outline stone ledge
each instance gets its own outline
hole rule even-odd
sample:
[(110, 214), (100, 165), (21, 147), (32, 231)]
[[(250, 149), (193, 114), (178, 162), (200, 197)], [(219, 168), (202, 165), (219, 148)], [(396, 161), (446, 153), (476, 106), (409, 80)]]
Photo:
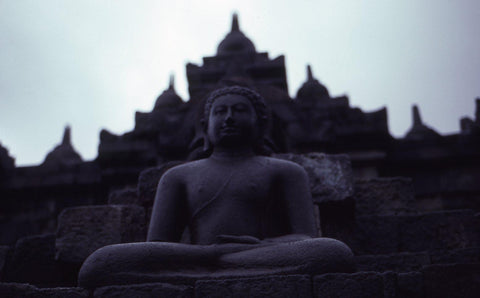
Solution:
[(422, 270), (424, 280), (425, 298), (444, 297), (456, 298), (454, 297), (470, 298), (479, 297), (480, 289), (480, 263), (474, 264), (450, 264), (425, 266)]
[(282, 297), (312, 297), (311, 288), (311, 280), (309, 275), (278, 275), (271, 276), (252, 278), (224, 279), (208, 280), (200, 280), (195, 283), (195, 297)]
[(85, 298), (89, 297), (87, 290), (80, 288), (38, 288), (34, 286), (28, 284), (14, 283), (0, 283), (0, 297), (5, 298), (16, 298), (20, 297), (33, 298), (61, 298), (65, 297), (74, 298)]
[(386, 271), (403, 272), (419, 271), (424, 265), (430, 265), (430, 257), (428, 252), (411, 253), (403, 253), (383, 255), (363, 255), (355, 257), (355, 261), (358, 271), (369, 271), (382, 272)]
[(149, 283), (145, 284), (138, 284), (126, 286), (109, 286), (98, 288), (93, 292), (93, 298), (127, 298), (134, 297), (138, 298), (149, 297), (166, 297), (164, 298), (173, 297), (183, 297), (188, 298), (193, 297), (193, 288), (189, 286), (181, 285), (175, 285), (164, 283)]
[(392, 216), (369, 216), (357, 217), (355, 221), (346, 226), (336, 225), (322, 226), (323, 236), (340, 240), (346, 243), (356, 255), (365, 255), (388, 254), (403, 252), (418, 252), (436, 250), (454, 250), (480, 246), (480, 217), (476, 216), (473, 210), (456, 210), (454, 211), (445, 211), (424, 213), (416, 215)]

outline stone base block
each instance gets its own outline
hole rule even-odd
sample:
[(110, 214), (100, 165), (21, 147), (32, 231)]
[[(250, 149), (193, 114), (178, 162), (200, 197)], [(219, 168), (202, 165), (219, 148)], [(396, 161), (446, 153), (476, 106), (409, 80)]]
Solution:
[(457, 210), (426, 213), (406, 216), (371, 216), (357, 217), (354, 223), (348, 227), (329, 225), (322, 226), (323, 236), (341, 240), (347, 244), (356, 255), (373, 254), (388, 254), (402, 252), (417, 252), (435, 250), (453, 250), (480, 246), (480, 218), (471, 210)]
[(416, 214), (413, 185), (410, 178), (396, 177), (394, 178), (377, 178), (373, 179), (356, 181), (355, 186), (355, 207), (357, 216), (376, 215), (405, 215)]
[(279, 275), (277, 276), (270, 276), (255, 278), (226, 279), (220, 280), (200, 280), (195, 283), (195, 297), (282, 297), (312, 297), (311, 288), (311, 280), (309, 275), (291, 275), (283, 276)]
[(302, 166), (308, 174), (311, 188), (313, 201), (318, 204), (327, 202), (343, 200), (352, 196), (354, 191), (353, 174), (349, 156), (344, 154), (330, 155), (319, 153), (309, 153), (307, 154), (276, 154), (272, 157), (288, 160), (296, 163)]
[(79, 207), (66, 209), (59, 215), (56, 244), (56, 259), (68, 263), (81, 263), (93, 252), (97, 249), (110, 244), (145, 241), (146, 235), (146, 225), (144, 208), (132, 205), (107, 205), (101, 206)]
[(88, 293), (86, 290), (79, 288), (38, 288), (28, 284), (12, 283), (0, 283), (0, 297), (5, 298), (16, 298), (20, 297), (33, 298), (61, 298), (65, 297), (74, 298), (85, 298), (89, 297)]
[(384, 255), (364, 255), (355, 257), (356, 266), (358, 271), (370, 271), (383, 272), (387, 271), (402, 272), (407, 272), (416, 271), (420, 270), (422, 266), (430, 265), (430, 255), (426, 252), (421, 252), (417, 253), (403, 253)]
[(362, 273), (346, 274), (326, 274), (314, 277), (313, 281), (314, 291), (314, 297), (344, 297), (357, 298), (384, 297), (384, 284), (383, 277), (381, 274), (370, 272), (360, 272)]
[(440, 297), (444, 297), (457, 298), (455, 297), (470, 298), (479, 297), (480, 291), (480, 264), (448, 264), (446, 265), (433, 265), (427, 266), (422, 270), (424, 279), (425, 297), (429, 298)]
[(149, 283), (147, 284), (141, 284), (125, 286), (112, 286), (102, 287), (95, 290), (93, 294), (93, 298), (131, 298), (129, 297), (143, 298), (166, 297), (164, 298), (172, 297), (187, 298), (193, 297), (193, 288), (189, 286), (179, 285), (175, 285), (163, 283)]
[(133, 204), (140, 205), (138, 198), (137, 192), (137, 188), (125, 188), (127, 189), (123, 189), (111, 192), (109, 195), (108, 202), (109, 205), (128, 205)]

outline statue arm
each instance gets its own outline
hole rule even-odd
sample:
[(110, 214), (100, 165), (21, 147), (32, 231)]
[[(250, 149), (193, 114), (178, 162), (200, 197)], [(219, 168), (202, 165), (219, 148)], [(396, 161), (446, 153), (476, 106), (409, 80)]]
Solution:
[(158, 185), (149, 226), (147, 238), (147, 241), (179, 242), (184, 229), (186, 225), (186, 212), (187, 214), (185, 187), (176, 168), (172, 168), (163, 175)]
[(283, 197), (287, 211), (289, 221), (291, 230), (291, 234), (298, 234), (307, 235), (313, 237), (317, 237), (318, 233), (315, 225), (314, 208), (313, 202), (311, 197), (311, 193), (308, 176), (305, 170), (301, 166), (292, 163), (288, 170), (283, 171)]

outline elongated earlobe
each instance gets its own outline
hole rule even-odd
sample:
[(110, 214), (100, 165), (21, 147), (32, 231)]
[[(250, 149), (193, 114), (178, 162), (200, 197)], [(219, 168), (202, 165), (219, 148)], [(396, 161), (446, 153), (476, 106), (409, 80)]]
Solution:
[(209, 141), (207, 136), (205, 135), (207, 134), (204, 134), (203, 141), (204, 142), (203, 147), (203, 151), (206, 152), (210, 151), (212, 148), (210, 141)]

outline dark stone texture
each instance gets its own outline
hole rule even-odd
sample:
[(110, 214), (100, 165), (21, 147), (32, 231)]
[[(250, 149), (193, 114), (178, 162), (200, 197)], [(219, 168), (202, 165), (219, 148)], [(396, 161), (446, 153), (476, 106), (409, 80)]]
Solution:
[(71, 298), (85, 298), (89, 297), (88, 293), (85, 289), (77, 288), (69, 288), (65, 287), (61, 288), (38, 288), (34, 286), (28, 284), (14, 283), (0, 283), (0, 297), (5, 298), (16, 298), (20, 297), (31, 298), (62, 298), (66, 297)]
[(311, 280), (309, 275), (289, 275), (285, 276), (279, 275), (274, 275), (265, 277), (253, 278), (228, 279), (218, 280), (200, 280), (195, 283), (195, 297), (199, 298), (204, 297), (312, 297)]
[(413, 187), (411, 179), (399, 177), (393, 178), (376, 178), (374, 179), (355, 181), (355, 211), (357, 216), (372, 215), (382, 215), (386, 216), (391, 215), (408, 215), (417, 213), (415, 206)]
[(5, 273), (4, 274), (4, 270), (9, 261), (10, 256), (11, 258), (12, 249), (8, 246), (0, 246), (0, 281), (2, 281)]
[(383, 277), (381, 274), (370, 272), (359, 272), (361, 273), (347, 274), (343, 273), (327, 274), (313, 277), (314, 297), (340, 297), (359, 298), (384, 297), (384, 284)]
[(8, 271), (6, 275), (5, 280), (13, 282), (29, 283), (41, 286), (56, 286), (62, 279), (60, 269), (55, 261), (55, 235), (51, 234), (46, 235), (32, 236), (23, 238), (18, 240), (13, 251), (13, 256), (11, 261), (8, 265)]
[(427, 266), (422, 270), (424, 278), (425, 298), (443, 297), (456, 298), (454, 297), (471, 298), (478, 297), (480, 290), (480, 264), (458, 264), (436, 265)]
[(399, 227), (399, 221), (398, 217), (392, 216), (369, 216), (367, 217), (360, 217), (356, 219), (355, 225), (348, 235), (339, 235), (339, 236), (326, 234), (325, 236), (341, 239), (349, 245), (355, 254), (385, 254), (397, 252), (400, 246)]
[(421, 272), (409, 272), (407, 273), (398, 273), (397, 275), (396, 292), (394, 297), (399, 298), (424, 298), (423, 276)]
[(142, 284), (123, 286), (110, 286), (98, 288), (93, 292), (93, 298), (127, 298), (134, 297), (143, 298), (152, 297), (150, 298), (163, 297), (167, 298), (170, 297), (193, 297), (193, 288), (190, 286), (166, 284), (167, 283), (151, 283), (147, 284)]
[(314, 152), (316, 153), (298, 154), (275, 154), (274, 157), (292, 161), (302, 166), (306, 171), (309, 177), (310, 185), (312, 194), (312, 198), (315, 203), (321, 203), (344, 200), (352, 196), (354, 192), (353, 177), (350, 161), (348, 155), (330, 155)]
[(357, 217), (354, 223), (344, 229), (340, 229), (336, 226), (322, 226), (323, 236), (338, 239), (349, 245), (356, 255), (389, 254), (399, 252), (417, 252), (433, 250), (448, 250), (479, 246), (480, 238), (480, 225), (479, 218), (470, 210), (459, 210), (455, 211), (447, 211), (424, 213), (416, 215), (402, 216), (369, 216)]
[(401, 217), (401, 223), (398, 228), (401, 241), (400, 251), (422, 251), (440, 249), (457, 249), (480, 246), (480, 218), (474, 214), (473, 210), (461, 210), (457, 211), (447, 211), (427, 213), (421, 214), (417, 216), (409, 216)]
[(146, 233), (145, 222), (145, 213), (143, 208), (139, 206), (125, 205), (106, 205), (102, 206), (80, 207), (65, 209), (60, 215), (56, 243), (56, 258), (64, 262), (71, 263), (80, 263), (84, 261), (86, 257), (99, 248), (109, 244), (144, 241)]
[(126, 188), (124, 189), (123, 189), (111, 192), (109, 196), (108, 203), (110, 205), (126, 205), (135, 204), (140, 205), (139, 202), (136, 188)]
[(356, 266), (358, 271), (374, 271), (381, 272), (388, 271), (403, 272), (418, 271), (422, 266), (426, 265), (430, 265), (430, 258), (427, 252), (411, 253), (406, 252), (402, 253), (393, 254), (385, 255), (364, 255), (355, 257)]
[(434, 264), (459, 263), (480, 263), (480, 247), (472, 247), (470, 248), (459, 249), (451, 250), (437, 250), (429, 252), (431, 259), (431, 263)]

